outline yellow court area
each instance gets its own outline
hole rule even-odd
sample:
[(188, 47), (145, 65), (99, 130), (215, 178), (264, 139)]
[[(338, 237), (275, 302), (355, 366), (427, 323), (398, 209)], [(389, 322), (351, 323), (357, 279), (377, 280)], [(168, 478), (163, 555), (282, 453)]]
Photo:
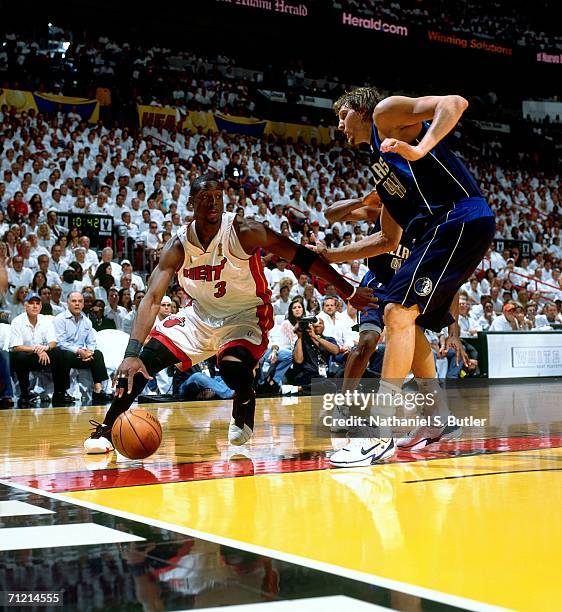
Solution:
[[(487, 420), (484, 429), (465, 430), (462, 440), (433, 446), (419, 453), (398, 453), (391, 462), (364, 468), (331, 470), (325, 458), (333, 444), (329, 438), (322, 443), (310, 433), (310, 399), (259, 400), (256, 436), (241, 452), (226, 443), (229, 402), (147, 407), (161, 418), (165, 439), (158, 453), (143, 463), (105, 457), (85, 461), (79, 448), (88, 418), (94, 418), (94, 409), (85, 409), (78, 415), (60, 409), (31, 420), (25, 428), (0, 413), (0, 424), (10, 432), (11, 445), (2, 457), (9, 481), (57, 493), (67, 500), (175, 529), (179, 532), (276, 559), (460, 608), (484, 609), (488, 606), (519, 610), (559, 610), (562, 599), (562, 520), (562, 418), (560, 406), (560, 382), (526, 385), (502, 385), (469, 390), (459, 396), (470, 414)], [(34, 452), (43, 454), (43, 471), (30, 457)], [(411, 601), (404, 609), (428, 609)], [(66, 430), (66, 438), (54, 434), (55, 428)], [(36, 446), (31, 441), (36, 434), (42, 438)], [(49, 430), (54, 443), (46, 442)]]

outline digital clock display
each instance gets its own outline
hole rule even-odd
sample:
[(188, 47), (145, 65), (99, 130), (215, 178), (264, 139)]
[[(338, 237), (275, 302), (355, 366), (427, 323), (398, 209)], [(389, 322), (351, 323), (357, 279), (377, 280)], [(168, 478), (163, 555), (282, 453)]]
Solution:
[(89, 236), (92, 248), (102, 248), (113, 245), (113, 227), (114, 219), (110, 216), (105, 216), (75, 213), (71, 212), (59, 212), (57, 216), (59, 224), (69, 231), (74, 227), (78, 229), (81, 235)]

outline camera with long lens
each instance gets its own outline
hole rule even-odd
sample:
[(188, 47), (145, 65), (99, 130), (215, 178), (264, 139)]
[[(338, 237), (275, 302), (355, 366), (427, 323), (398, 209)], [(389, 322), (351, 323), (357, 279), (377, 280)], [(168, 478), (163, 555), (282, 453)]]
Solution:
[(303, 317), (299, 320), (298, 325), (299, 323), (299, 331), (304, 332), (302, 333), (307, 333), (309, 325), (313, 325), (317, 323), (318, 321), (317, 317), (315, 316), (306, 316), (308, 317)]

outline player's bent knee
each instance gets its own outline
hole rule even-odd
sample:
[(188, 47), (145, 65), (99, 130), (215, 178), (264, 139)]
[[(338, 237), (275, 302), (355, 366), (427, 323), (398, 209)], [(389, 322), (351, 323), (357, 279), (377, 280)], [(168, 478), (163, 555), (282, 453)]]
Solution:
[(384, 315), (385, 326), (394, 329), (406, 328), (414, 324), (416, 319), (419, 314), (419, 309), (415, 307), (405, 307), (399, 304), (393, 304), (391, 303), (386, 305)]

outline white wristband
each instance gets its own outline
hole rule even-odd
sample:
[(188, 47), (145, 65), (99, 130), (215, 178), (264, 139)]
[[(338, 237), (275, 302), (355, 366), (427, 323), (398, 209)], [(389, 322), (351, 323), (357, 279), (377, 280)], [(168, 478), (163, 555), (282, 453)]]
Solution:
[(346, 301), (348, 302), (355, 296), (357, 289), (358, 288), (354, 287), (352, 294), (348, 297)]

